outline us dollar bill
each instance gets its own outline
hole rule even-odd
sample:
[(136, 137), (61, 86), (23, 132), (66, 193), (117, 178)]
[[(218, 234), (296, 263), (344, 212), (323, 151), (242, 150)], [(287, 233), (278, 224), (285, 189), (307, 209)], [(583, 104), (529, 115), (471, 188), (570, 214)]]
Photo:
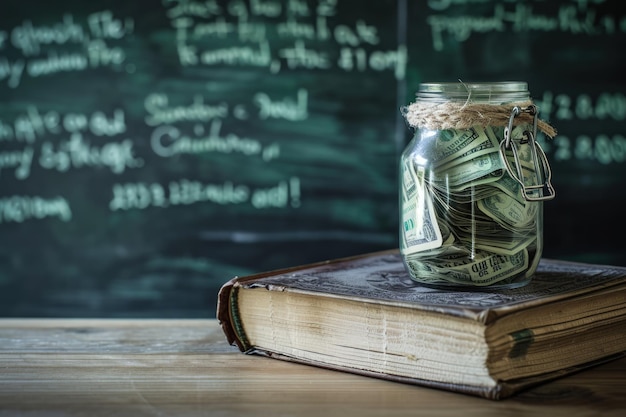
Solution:
[(526, 201), (522, 193), (521, 185), (509, 175), (503, 175), (501, 178), (491, 184), (491, 186), (498, 190), (500, 192), (502, 192), (518, 201), (518, 202), (523, 203)]
[(421, 168), (417, 169), (411, 160), (407, 159), (403, 167), (402, 175), (405, 181), (408, 185), (403, 187), (400, 249), (403, 254), (409, 254), (428, 250), (440, 247), (443, 243), (443, 239), (442, 235), (433, 206), (432, 197), (428, 191), (425, 182), (425, 170)]
[(441, 283), (477, 286), (486, 286), (495, 284), (522, 273), (528, 268), (528, 252), (524, 249), (510, 256), (483, 252), (478, 253), (474, 259), (468, 260), (433, 261), (423, 262), (419, 260), (407, 260), (406, 264), (412, 274), (418, 277), (421, 282), (436, 284)]
[(464, 147), (460, 148), (459, 147), (449, 148), (447, 149), (453, 149), (457, 152), (450, 154), (445, 158), (435, 160), (433, 164), (435, 166), (448, 165), (458, 165), (462, 163), (486, 154), (498, 152), (499, 148), (499, 143), (498, 139), (493, 133), (490, 127), (484, 127), (477, 126), (467, 130), (466, 135), (470, 133), (473, 140)]
[(476, 126), (468, 129), (459, 130), (455, 129), (442, 130), (436, 138), (434, 149), (428, 156), (434, 166), (439, 166), (444, 165), (453, 161), (455, 165), (480, 155), (492, 152), (497, 150), (500, 143), (489, 127), (484, 128), (480, 126)]
[(434, 185), (440, 188), (455, 188), (470, 183), (473, 185), (486, 184), (497, 180), (503, 175), (504, 169), (504, 165), (498, 152), (492, 152), (466, 161), (458, 164), (454, 164), (454, 160), (450, 163), (435, 169)]
[(528, 235), (513, 235), (508, 238), (502, 235), (496, 236), (490, 239), (486, 237), (475, 242), (475, 248), (496, 254), (509, 255), (513, 255), (523, 249), (536, 246), (537, 236), (530, 234)]
[(413, 162), (407, 158), (404, 162), (402, 166), (402, 201), (407, 202), (412, 200), (416, 198), (417, 192), (417, 185), (415, 177), (412, 166)]
[(536, 244), (532, 251), (530, 249), (529, 251), (530, 265), (528, 269), (525, 274), (525, 278), (529, 278), (533, 275), (536, 270), (541, 259), (541, 255), (543, 250), (541, 246), (540, 240), (538, 239)]
[(505, 228), (516, 231), (522, 231), (535, 228), (535, 223), (538, 207), (538, 203), (534, 202), (526, 202), (522, 203), (506, 194), (499, 194), (477, 201), (478, 208)]

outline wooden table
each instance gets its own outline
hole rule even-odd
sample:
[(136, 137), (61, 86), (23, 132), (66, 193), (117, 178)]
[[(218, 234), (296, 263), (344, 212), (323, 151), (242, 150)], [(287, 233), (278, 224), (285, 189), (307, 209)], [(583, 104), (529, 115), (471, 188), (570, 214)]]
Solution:
[(324, 417), (335, 416), (452, 416), (456, 417), (521, 416), (622, 416), (626, 408), (626, 357), (546, 384), (501, 401), (493, 401), (461, 394), (381, 380), (255, 356), (244, 355), (227, 343), (216, 320), (4, 319), (0, 319), (0, 416), (126, 416), (298, 416)]

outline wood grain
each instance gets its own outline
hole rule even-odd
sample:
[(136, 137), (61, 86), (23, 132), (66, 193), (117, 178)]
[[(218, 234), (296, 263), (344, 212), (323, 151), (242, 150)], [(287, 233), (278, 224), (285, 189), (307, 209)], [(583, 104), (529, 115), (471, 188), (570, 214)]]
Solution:
[(344, 416), (349, 415), (372, 416), (495, 416), (542, 415), (575, 417), (580, 416), (621, 416), (626, 408), (626, 358), (551, 382), (498, 402), (439, 390), (397, 383), (243, 354), (228, 344), (216, 320), (178, 320), (0, 319), (0, 416), (75, 416), (79, 415), (134, 416), (170, 415), (185, 416)]

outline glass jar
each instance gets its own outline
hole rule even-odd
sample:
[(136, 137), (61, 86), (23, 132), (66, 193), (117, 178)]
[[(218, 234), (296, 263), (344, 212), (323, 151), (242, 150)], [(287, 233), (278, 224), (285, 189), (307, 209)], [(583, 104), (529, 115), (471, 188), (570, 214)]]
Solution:
[(427, 286), (468, 289), (521, 287), (530, 281), (541, 258), (543, 243), (543, 201), (554, 197), (550, 167), (545, 154), (536, 139), (538, 126), (549, 138), (557, 134), (552, 127), (540, 120), (525, 82), (473, 83), (460, 83), (425, 83), (420, 85), (416, 101), (402, 110), (409, 126), (414, 129), (414, 136), (400, 157), (400, 251), (407, 270), (413, 280)]

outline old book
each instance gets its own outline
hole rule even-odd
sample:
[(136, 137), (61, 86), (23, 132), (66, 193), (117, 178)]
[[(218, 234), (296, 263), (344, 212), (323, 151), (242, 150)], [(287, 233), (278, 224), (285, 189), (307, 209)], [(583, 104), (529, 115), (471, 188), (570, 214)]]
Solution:
[(217, 315), (228, 341), (244, 352), (397, 381), (418, 384), (501, 400), (528, 387), (622, 356), (626, 350), (626, 268), (543, 259), (530, 285), (518, 289), (455, 291), (426, 288), (410, 280), (397, 249), (235, 278), (224, 284), (220, 290)]

